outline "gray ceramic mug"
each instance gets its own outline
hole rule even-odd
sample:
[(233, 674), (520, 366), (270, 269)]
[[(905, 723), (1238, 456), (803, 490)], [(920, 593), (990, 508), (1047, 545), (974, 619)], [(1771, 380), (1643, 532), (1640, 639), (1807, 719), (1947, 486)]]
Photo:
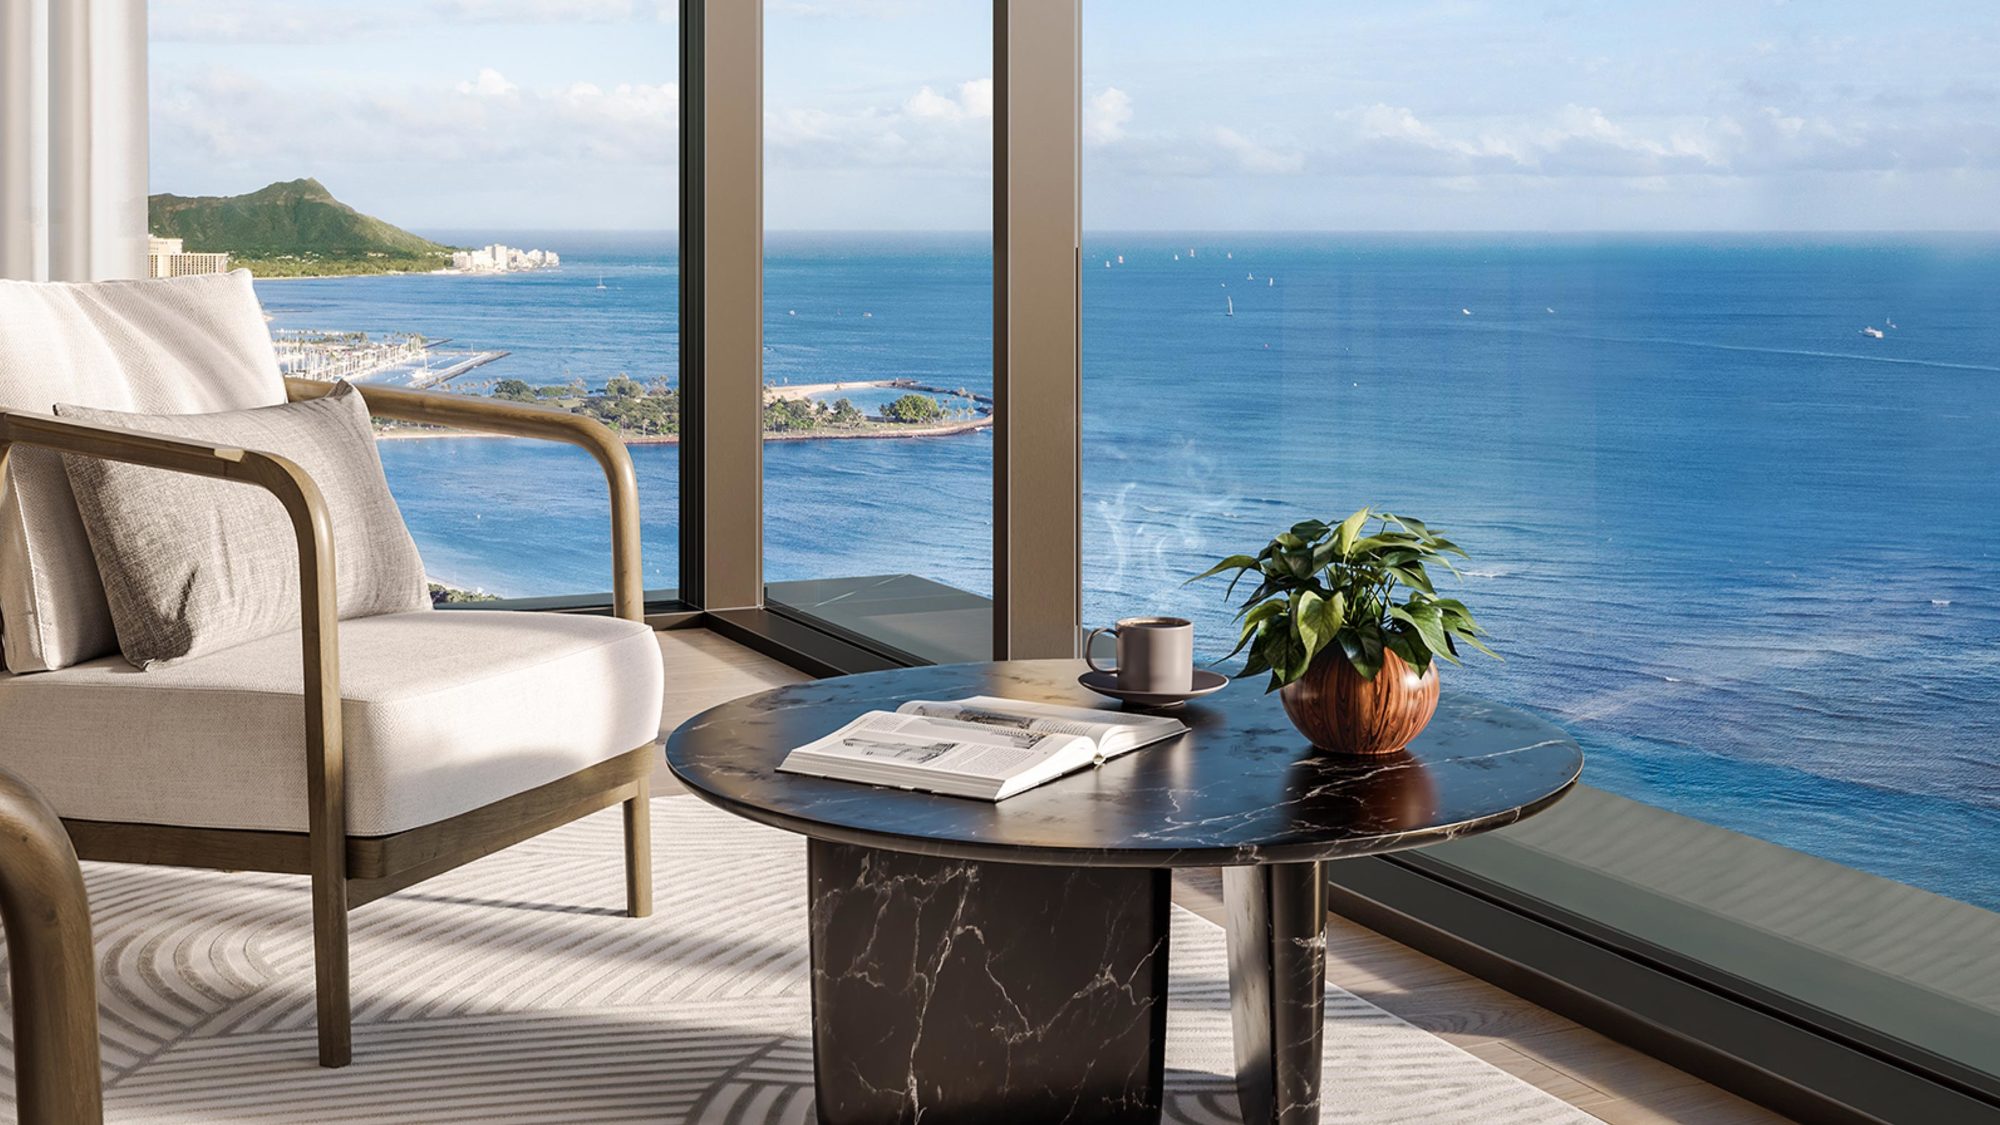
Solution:
[[(1085, 642), (1085, 660), (1095, 672), (1116, 675), (1120, 690), (1158, 694), (1185, 694), (1191, 690), (1193, 665), (1193, 629), (1190, 620), (1170, 617), (1133, 617), (1119, 620), (1115, 625), (1092, 630)], [(1090, 655), (1090, 643), (1101, 633), (1111, 634), (1116, 640), (1116, 666), (1112, 668), (1099, 667)]]

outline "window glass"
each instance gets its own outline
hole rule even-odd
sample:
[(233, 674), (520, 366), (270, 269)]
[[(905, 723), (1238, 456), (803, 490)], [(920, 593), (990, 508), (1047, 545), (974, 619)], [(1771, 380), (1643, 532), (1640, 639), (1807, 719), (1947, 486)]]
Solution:
[[(1335, 521), (1366, 504), (1420, 517), (1471, 551), (1450, 592), (1468, 602), (1504, 658), (1443, 668), (1445, 690), (1488, 694), (1556, 718), (1587, 748), (1586, 784), (1780, 847), (1729, 852), (1768, 865), (1808, 856), (1932, 895), (1893, 897), (1904, 916), (1948, 917), (1991, 940), (2000, 903), (2000, 507), (2000, 212), (2000, 92), (1989, 71), (1994, 15), (1947, 3), (1908, 5), (1886, 26), (1858, 5), (1481, 8), (1291, 2), (1238, 6), (1088, 0), (1084, 44), (1084, 606), (1089, 625), (1144, 611), (1189, 615), (1211, 658), (1236, 640), (1223, 581), (1182, 582), (1307, 517)], [(1679, 862), (1630, 839), (1617, 877), (1641, 884)], [(1749, 901), (1724, 863), (1701, 905), (1725, 913)], [(1557, 852), (1576, 805), (1519, 830)], [(1847, 923), (1794, 900), (1789, 913), (1830, 935)]]
[(770, 603), (911, 656), (929, 660), (969, 659), (990, 654), (992, 342), (992, 13), (985, 1), (888, 6), (766, 4), (765, 511), (765, 573)]
[[(591, 414), (628, 436), (641, 484), (645, 583), (657, 591), (676, 584), (678, 501), (678, 349), (676, 5), (664, 3), (586, 6), (464, 3), (411, 5), (380, 0), (154, 0), (149, 4), (153, 269), (163, 275), (249, 267), (287, 374), (415, 386), (447, 393), (535, 402)], [(459, 436), (390, 424), (379, 443), (388, 477), (435, 584), (457, 599), (600, 593), (610, 586), (608, 501), (601, 471), (581, 450), (525, 440)]]

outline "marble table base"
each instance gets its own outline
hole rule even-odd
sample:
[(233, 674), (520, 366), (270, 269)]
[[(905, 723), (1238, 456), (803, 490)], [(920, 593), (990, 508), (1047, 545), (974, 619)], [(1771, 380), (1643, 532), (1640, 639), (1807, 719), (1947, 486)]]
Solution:
[(1323, 1018), (1325, 987), (1325, 878), (1320, 862), (1230, 867), (1223, 871), (1232, 1016), (1239, 1102), (1243, 1121), (1255, 1125), (1316, 1125), (1320, 1120)]
[(816, 1097), (819, 1125), (923, 1121), (927, 1125), (1053, 1121), (1080, 1123), (1153, 1123), (1159, 1120), (1163, 1089), (1170, 891), (1169, 872), (1157, 869), (1052, 867), (939, 859), (813, 839), (809, 848), (810, 918)]

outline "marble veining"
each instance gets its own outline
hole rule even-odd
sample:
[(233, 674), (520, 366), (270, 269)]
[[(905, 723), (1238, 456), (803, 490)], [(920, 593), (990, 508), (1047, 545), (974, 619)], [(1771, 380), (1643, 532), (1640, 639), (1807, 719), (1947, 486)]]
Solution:
[(815, 837), (935, 856), (1083, 866), (1220, 866), (1342, 858), (1430, 844), (1504, 826), (1549, 805), (1576, 781), (1584, 759), (1576, 744), (1555, 726), (1511, 707), (1447, 691), (1431, 724), (1411, 746), (1393, 756), (1344, 758), (1315, 751), (1286, 719), (1277, 699), (1244, 682), (1181, 709), (1189, 733), (996, 804), (780, 774), (775, 769), (787, 749), (828, 733), (860, 712), (918, 698), (949, 698), (980, 693), (1074, 705), (1115, 707), (1074, 683), (1080, 661), (1026, 661), (900, 670), (829, 679), (765, 692), (704, 712), (671, 735), (666, 753), (670, 766), (698, 795), (745, 816)]
[(895, 1122), (1152, 1122), (1158, 1119), (1163, 1093), (1169, 885), (1165, 871), (1009, 865), (934, 858), (814, 841), (809, 852), (815, 1078), (819, 1125)]

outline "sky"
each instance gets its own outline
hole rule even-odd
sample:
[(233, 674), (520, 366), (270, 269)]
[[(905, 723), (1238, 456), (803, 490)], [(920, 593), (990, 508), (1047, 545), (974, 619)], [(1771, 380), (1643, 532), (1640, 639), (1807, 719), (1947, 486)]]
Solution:
[[(1084, 209), (1087, 228), (1144, 230), (1998, 230), (2000, 221), (2000, 4), (1823, 0), (1678, 3), (1266, 0), (1084, 0)], [(676, 0), (150, 0), (153, 190), (227, 195), (310, 174), (361, 210), (417, 230), (671, 229), (675, 219)], [(766, 219), (769, 229), (987, 229), (991, 223), (991, 0), (765, 0)]]

